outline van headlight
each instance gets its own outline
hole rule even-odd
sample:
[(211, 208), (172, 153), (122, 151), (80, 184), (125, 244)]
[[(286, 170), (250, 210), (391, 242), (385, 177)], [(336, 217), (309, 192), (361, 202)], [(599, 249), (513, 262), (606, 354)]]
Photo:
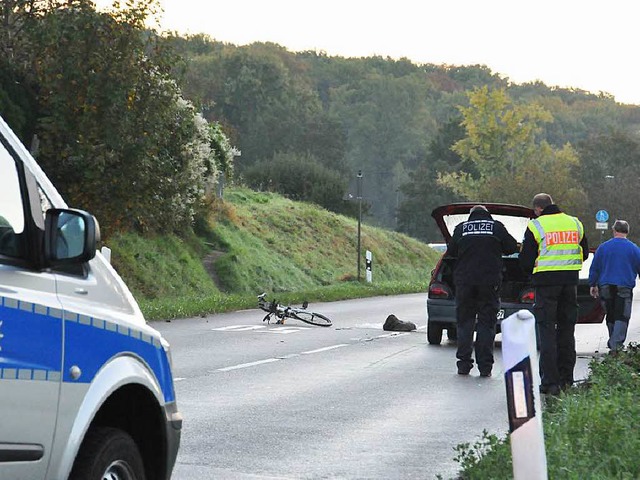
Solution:
[(171, 370), (173, 370), (173, 363), (171, 349), (169, 342), (163, 337), (160, 338), (160, 339), (162, 347), (167, 357)]

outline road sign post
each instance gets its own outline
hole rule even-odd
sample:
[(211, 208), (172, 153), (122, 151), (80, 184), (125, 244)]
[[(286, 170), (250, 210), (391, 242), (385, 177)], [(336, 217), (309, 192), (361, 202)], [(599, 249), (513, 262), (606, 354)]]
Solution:
[(595, 214), (596, 224), (596, 229), (601, 231), (601, 240), (600, 244), (604, 242), (604, 236), (605, 232), (608, 228), (608, 224), (609, 214), (606, 210), (600, 210)]

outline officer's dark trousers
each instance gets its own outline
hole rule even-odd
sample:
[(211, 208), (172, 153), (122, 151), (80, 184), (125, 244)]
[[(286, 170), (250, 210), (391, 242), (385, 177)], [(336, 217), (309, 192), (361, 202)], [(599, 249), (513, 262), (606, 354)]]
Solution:
[(498, 287), (489, 285), (470, 285), (456, 284), (457, 325), (457, 365), (460, 370), (468, 370), (472, 368), (473, 339), (477, 315), (477, 332), (475, 346), (476, 361), (481, 372), (491, 372), (494, 361), (493, 352), (496, 329), (497, 313), (500, 305)]
[(609, 336), (608, 347), (612, 350), (617, 350), (623, 348), (626, 339), (633, 298), (632, 288), (612, 285), (601, 285), (599, 288), (600, 299), (606, 312), (606, 320)]
[(537, 286), (534, 310), (539, 337), (540, 351), (540, 367), (541, 383), (544, 388), (554, 385), (561, 388), (571, 385), (573, 381), (573, 373), (576, 361), (575, 340), (574, 334), (578, 311), (577, 300), (577, 285), (557, 285), (555, 286)]

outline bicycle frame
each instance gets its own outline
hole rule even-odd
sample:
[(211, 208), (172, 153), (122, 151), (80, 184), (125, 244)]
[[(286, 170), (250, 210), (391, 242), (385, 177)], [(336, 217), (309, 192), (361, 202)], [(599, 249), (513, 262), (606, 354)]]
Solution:
[(277, 324), (283, 324), (285, 319), (290, 316), (291, 307), (281, 305), (275, 300), (271, 301), (267, 301), (265, 297), (267, 294), (263, 294), (258, 297), (258, 304), (259, 308), (267, 312), (267, 315), (263, 318), (263, 322), (267, 321), (269, 324), (272, 317), (275, 316), (278, 318)]
[(270, 302), (266, 300), (266, 292), (258, 296), (258, 304), (259, 308), (269, 313), (262, 319), (268, 323), (274, 315), (278, 318), (276, 324), (284, 324), (285, 318), (290, 318), (314, 325), (319, 326), (331, 326), (332, 322), (329, 318), (319, 313), (311, 312), (307, 310), (308, 302), (304, 301), (301, 308), (287, 306), (279, 304), (276, 300)]

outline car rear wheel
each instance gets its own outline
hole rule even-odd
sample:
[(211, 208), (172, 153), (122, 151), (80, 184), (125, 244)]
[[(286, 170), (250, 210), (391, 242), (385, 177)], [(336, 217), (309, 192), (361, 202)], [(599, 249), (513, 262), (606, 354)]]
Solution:
[(457, 328), (453, 327), (449, 327), (447, 330), (447, 338), (451, 341), (457, 341)]
[(429, 344), (434, 345), (438, 345), (441, 343), (442, 339), (443, 328), (442, 325), (428, 322), (427, 327), (427, 339)]

